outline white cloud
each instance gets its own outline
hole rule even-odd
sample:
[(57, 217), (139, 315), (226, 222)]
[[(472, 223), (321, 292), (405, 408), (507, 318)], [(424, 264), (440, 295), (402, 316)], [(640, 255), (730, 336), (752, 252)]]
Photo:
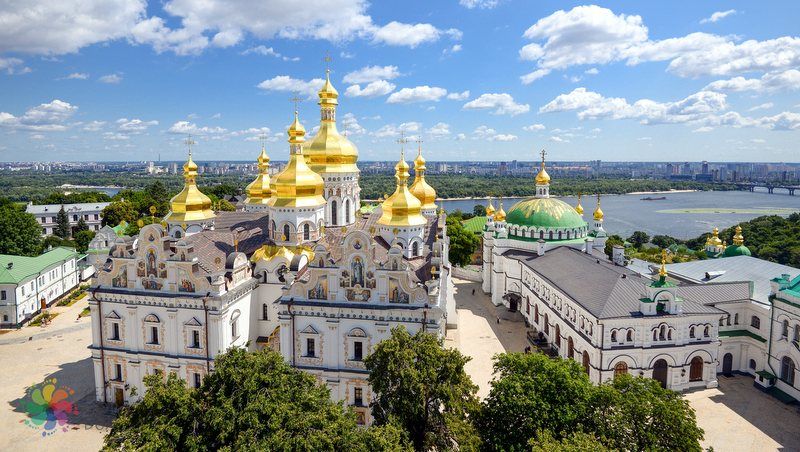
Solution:
[(739, 42), (737, 36), (721, 36), (705, 33), (692, 33), (685, 36), (652, 41), (648, 37), (648, 30), (638, 15), (616, 14), (609, 9), (593, 5), (576, 7), (568, 11), (561, 10), (539, 20), (524, 33), (524, 37), (536, 41), (523, 46), (519, 52), (521, 59), (536, 62), (537, 68), (534, 72), (522, 77), (524, 83), (529, 83), (545, 74), (536, 71), (561, 70), (578, 65), (598, 65), (621, 61), (634, 65), (650, 61), (669, 61), (667, 70), (681, 77), (687, 77), (736, 75), (749, 72), (769, 72), (789, 69), (800, 65), (800, 38), (786, 36), (764, 41), (751, 40)]
[(392, 83), (383, 80), (379, 80), (370, 83), (362, 89), (359, 85), (352, 85), (347, 88), (344, 94), (351, 97), (373, 97), (382, 96), (390, 93), (397, 87)]
[(761, 144), (766, 143), (766, 141), (765, 139), (756, 138), (752, 139), (749, 141), (755, 144)]
[(52, 131), (64, 131), (69, 127), (65, 123), (78, 109), (78, 107), (57, 99), (49, 103), (36, 106), (27, 110), (23, 115), (18, 117), (6, 112), (0, 112), (0, 127), (23, 130), (43, 132)]
[(123, 141), (128, 140), (131, 138), (127, 135), (122, 133), (110, 132), (106, 132), (104, 133), (103, 134), (103, 139), (107, 140), (116, 141)]
[(593, 67), (586, 70), (584, 73), (590, 75), (596, 75), (600, 72), (599, 71), (598, 69)]
[(551, 136), (550, 138), (549, 136), (549, 141), (559, 143), (569, 143), (570, 141), (566, 139), (559, 136)]
[[(5, 71), (8, 75), (21, 74), (25, 74), (31, 72), (30, 68), (24, 65), (24, 61), (18, 58), (0, 58), (0, 71)], [(0, 23), (2, 23), (2, 13), (0, 13)]]
[(257, 87), (268, 91), (289, 92), (297, 92), (311, 97), (315, 96), (318, 90), (324, 85), (325, 81), (321, 78), (317, 78), (307, 81), (293, 78), (285, 74), (280, 76), (276, 76), (271, 79), (265, 80), (258, 84)]
[(772, 108), (775, 105), (771, 102), (767, 102), (752, 107), (747, 110), (751, 112), (759, 110), (768, 109)]
[(35, 134), (32, 134), (28, 137), (32, 140), (43, 140), (46, 138), (45, 135), (37, 133), (33, 133)]
[(462, 133), (460, 133), (456, 135), (455, 140), (458, 141), (462, 141), (466, 139), (466, 134)]
[(351, 59), (355, 57), (355, 54), (350, 52), (342, 51), (340, 53), (340, 57), (344, 59)]
[(138, 119), (133, 119), (121, 118), (117, 120), (118, 130), (131, 133), (140, 133), (146, 131), (149, 127), (154, 126), (159, 124), (158, 120), (145, 121)]
[(524, 75), (520, 77), (522, 83), (526, 85), (530, 84), (539, 79), (547, 75), (551, 72), (549, 69), (538, 69), (534, 71)]
[(499, 4), (499, 0), (459, 0), (460, 5), (469, 9), (479, 8), (482, 9), (491, 9), (495, 7)]
[(145, 14), (146, 4), (145, 0), (60, 0), (56, 2), (45, 0), (28, 0), (19, 2), (4, 2), (0, 10), (0, 52), (19, 52), (50, 55), (73, 53), (85, 46), (128, 36), (135, 23)]
[(740, 76), (725, 80), (721, 80), (715, 81), (707, 85), (704, 89), (708, 90), (737, 92), (744, 91), (771, 92), (785, 90), (797, 90), (800, 86), (800, 71), (793, 69), (780, 72), (773, 72), (764, 74), (761, 78), (755, 79), (747, 79)]
[(116, 74), (109, 74), (99, 77), (98, 79), (101, 83), (112, 84), (118, 84), (122, 81), (122, 77), (120, 75)]
[(427, 130), (426, 133), (431, 136), (435, 138), (439, 138), (447, 136), (451, 134), (450, 128), (449, 124), (443, 122), (439, 122)]
[(242, 52), (242, 56), (243, 55), (255, 54), (265, 56), (271, 56), (280, 59), (284, 61), (291, 61), (293, 62), (300, 61), (300, 57), (289, 57), (281, 54), (273, 49), (273, 47), (267, 47), (263, 45), (258, 45), (258, 46), (250, 48)]
[(381, 138), (394, 137), (399, 136), (401, 131), (405, 133), (406, 135), (415, 133), (421, 131), (421, 124), (418, 122), (406, 122), (396, 126), (393, 124), (388, 124), (383, 126), (373, 133), (374, 137)]
[(519, 104), (515, 102), (512, 96), (506, 93), (486, 93), (473, 100), (464, 104), (463, 109), (468, 110), (491, 109), (493, 114), (507, 114), (513, 116), (530, 111), (529, 104)]
[(84, 131), (90, 131), (95, 132), (101, 130), (106, 123), (105, 121), (100, 121), (94, 120), (85, 125), (83, 128)]
[(347, 73), (343, 78), (343, 82), (347, 84), (356, 84), (369, 83), (382, 80), (393, 80), (401, 75), (397, 66), (390, 65), (388, 66), (375, 66), (366, 66), (354, 71)]
[(431, 87), (426, 85), (410, 88), (404, 88), (391, 94), (387, 100), (387, 103), (407, 103), (431, 101), (438, 101), (447, 94), (447, 90), (439, 87)]
[(442, 35), (447, 35), (454, 39), (460, 39), (462, 33), (455, 29), (441, 30), (428, 23), (410, 24), (393, 21), (385, 25), (374, 30), (373, 37), (374, 42), (382, 43), (395, 46), (406, 46), (411, 48), (415, 48), (423, 43), (437, 41)]
[(361, 135), (367, 133), (366, 129), (359, 124), (354, 114), (350, 113), (346, 113), (341, 119), (342, 126), (348, 135)]
[(800, 113), (788, 112), (783, 112), (776, 115), (768, 117), (763, 117), (756, 120), (756, 124), (762, 127), (773, 130), (800, 130)]
[(513, 141), (519, 138), (515, 135), (509, 134), (499, 134), (496, 130), (485, 125), (481, 125), (476, 128), (472, 133), (472, 138), (477, 140), (481, 139), (491, 141), (500, 141), (504, 142)]
[(72, 80), (85, 80), (89, 78), (89, 74), (87, 73), (72, 73), (63, 78), (65, 79)]
[(714, 128), (709, 126), (702, 126), (693, 130), (692, 131), (692, 132), (699, 133), (705, 133), (710, 132), (714, 130)]
[(199, 127), (194, 123), (186, 121), (176, 121), (167, 131), (172, 134), (208, 135), (219, 134), (224, 134), (227, 130), (220, 127), (207, 127), (209, 126)]
[(724, 11), (718, 11), (713, 13), (710, 17), (702, 19), (700, 22), (701, 24), (710, 23), (714, 23), (724, 18), (737, 13), (736, 9), (731, 9)]
[(516, 135), (508, 134), (497, 134), (490, 139), (493, 141), (497, 141), (506, 142), (513, 141), (517, 140), (518, 137)]
[(459, 101), (462, 101), (468, 99), (470, 95), (470, 90), (466, 90), (460, 93), (454, 92), (456, 93), (450, 93), (447, 95), (447, 99)]
[(523, 126), (523, 130), (528, 131), (533, 131), (544, 130), (547, 128), (542, 124), (531, 124), (533, 125)]
[(358, 85), (352, 85), (348, 86), (344, 93), (346, 96), (355, 97), (373, 97), (384, 96), (394, 91), (395, 87), (394, 83), (388, 82), (385, 80), (378, 80), (366, 85), (363, 89)]

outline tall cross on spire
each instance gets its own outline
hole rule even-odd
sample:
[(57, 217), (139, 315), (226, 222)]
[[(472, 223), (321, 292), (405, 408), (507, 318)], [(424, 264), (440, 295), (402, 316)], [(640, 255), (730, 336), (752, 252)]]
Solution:
[(294, 105), (294, 110), (296, 114), (298, 112), (299, 104), (303, 99), (299, 97), (298, 92), (295, 92), (293, 96), (289, 99)]
[(422, 136), (420, 135), (418, 135), (415, 141), (418, 145), (418, 153), (421, 154), (421, 145), (423, 141)]
[(542, 163), (542, 167), (544, 167), (545, 161), (546, 151), (543, 149), (542, 149), (540, 154), (541, 154)]
[(192, 146), (197, 143), (193, 140), (191, 135), (188, 135), (187, 139), (184, 142), (188, 149), (188, 152), (190, 159), (192, 155)]
[(404, 144), (408, 141), (405, 137), (405, 133), (402, 129), (400, 132), (400, 137), (397, 141), (401, 146), (401, 156), (404, 155)]
[(329, 74), (330, 72), (330, 62), (332, 61), (332, 57), (330, 55), (328, 51), (327, 50), (323, 60), (325, 62), (326, 68), (326, 74)]
[(264, 148), (265, 150), (266, 141), (268, 137), (267, 136), (265, 133), (260, 133), (262, 134), (258, 135), (258, 138), (261, 144), (263, 150)]

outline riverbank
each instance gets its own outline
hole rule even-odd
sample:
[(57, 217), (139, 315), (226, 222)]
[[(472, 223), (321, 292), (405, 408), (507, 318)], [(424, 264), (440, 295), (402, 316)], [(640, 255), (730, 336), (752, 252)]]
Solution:
[[(651, 191), (641, 191), (625, 193), (600, 193), (600, 197), (609, 196), (640, 195), (662, 194), (681, 193), (690, 193), (703, 191), (707, 190), (684, 189), (686, 190), (674, 189), (675, 190)], [(435, 202), (446, 201), (487, 201), (490, 199), (518, 199), (536, 196), (532, 194), (528, 196), (501, 196), (491, 197), (487, 196), (483, 197), (467, 197), (437, 198)], [(575, 198), (577, 195), (552, 195), (553, 198)], [(362, 199), (362, 202), (373, 203), (379, 201), (375, 199)], [(591, 194), (583, 194), (584, 197), (594, 196), (598, 195), (593, 193)]]

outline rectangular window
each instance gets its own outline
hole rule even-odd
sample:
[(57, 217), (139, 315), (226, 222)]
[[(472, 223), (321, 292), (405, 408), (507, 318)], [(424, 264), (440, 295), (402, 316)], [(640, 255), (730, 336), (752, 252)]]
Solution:
[(307, 350), (307, 354), (305, 354), (309, 357), (314, 357), (316, 356), (315, 349), (315, 339), (311, 338), (307, 338), (306, 345)]
[(151, 330), (151, 338), (150, 343), (156, 345), (160, 344), (159, 343), (158, 327), (152, 325)]
[(121, 364), (115, 364), (115, 380), (118, 381), (122, 381), (122, 368)]
[(358, 387), (357, 387), (355, 388), (354, 389), (354, 405), (359, 406), (363, 406), (363, 389)]
[(77, 222), (78, 221), (78, 217), (77, 215), (73, 215), (73, 221)]
[(269, 320), (269, 310), (268, 303), (267, 305), (266, 303), (262, 305), (262, 320)]
[(6, 290), (2, 290), (1, 292), (0, 290), (0, 300), (6, 300), (7, 298), (7, 294)]
[(194, 373), (193, 376), (194, 382), (194, 386), (195, 388), (199, 388), (201, 385), (201, 375), (198, 373)]
[(190, 333), (192, 333), (191, 346), (193, 348), (200, 348), (200, 332), (196, 330), (194, 330)]
[(363, 342), (359, 341), (355, 341), (354, 344), (354, 360), (357, 361), (361, 361), (363, 358)]
[(119, 323), (117, 322), (112, 322), (112, 334), (110, 339), (113, 340), (120, 340), (120, 336)]
[(94, 214), (94, 216), (93, 216), (95, 221), (99, 220), (99, 214)]

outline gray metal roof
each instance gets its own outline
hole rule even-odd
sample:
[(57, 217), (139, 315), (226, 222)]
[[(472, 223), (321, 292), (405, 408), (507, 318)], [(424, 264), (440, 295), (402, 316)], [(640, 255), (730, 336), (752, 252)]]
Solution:
[[(65, 204), (63, 206), (66, 212), (72, 213), (73, 212), (83, 212), (87, 211), (91, 212), (100, 211), (110, 204), (110, 202), (96, 202), (94, 203), (87, 203)], [(25, 212), (35, 214), (58, 213), (63, 205), (60, 204), (40, 205), (28, 204)]]
[[(753, 282), (753, 290), (752, 299), (767, 304), (770, 288), (769, 280), (784, 274), (788, 274), (793, 278), (800, 275), (800, 269), (795, 268), (749, 256), (735, 256), (715, 259), (701, 260), (667, 265), (667, 270), (671, 277), (685, 281), (699, 283), (740, 281)], [(709, 278), (707, 272), (724, 272), (717, 276)]]
[[(640, 299), (647, 294), (646, 287), (651, 281), (624, 267), (617, 266), (606, 260), (595, 257), (569, 247), (557, 247), (540, 256), (530, 252), (511, 250), (502, 254), (507, 257), (518, 260), (524, 265), (530, 268), (597, 318), (642, 317), (640, 310)], [(697, 315), (722, 314), (723, 312), (712, 306), (708, 306), (689, 297), (683, 297), (683, 315)]]

